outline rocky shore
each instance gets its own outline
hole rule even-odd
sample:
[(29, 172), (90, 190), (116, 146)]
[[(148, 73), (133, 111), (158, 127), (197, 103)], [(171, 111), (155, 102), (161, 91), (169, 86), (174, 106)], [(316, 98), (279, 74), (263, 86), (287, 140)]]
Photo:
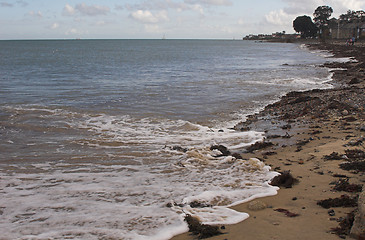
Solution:
[[(348, 238), (365, 239), (365, 197), (363, 192), (365, 180), (365, 97), (364, 93), (365, 81), (365, 45), (346, 46), (344, 43), (312, 44), (307, 46), (312, 49), (329, 51), (336, 57), (345, 57), (355, 60), (343, 63), (329, 63), (322, 67), (331, 68), (334, 74), (332, 83), (335, 87), (330, 89), (288, 93), (279, 101), (266, 107), (262, 112), (249, 116), (246, 121), (235, 126), (236, 131), (245, 131), (252, 130), (265, 131), (266, 137), (264, 142), (255, 144), (244, 152), (237, 153), (244, 159), (255, 157), (260, 159), (287, 178), (280, 179), (273, 183), (281, 188), (276, 196), (260, 199), (233, 207), (235, 210), (249, 213), (250, 219), (235, 225), (225, 226), (219, 231), (223, 233), (208, 239), (282, 239), (343, 239)], [(197, 235), (187, 233), (172, 238), (176, 240), (185, 239), (196, 239)]]

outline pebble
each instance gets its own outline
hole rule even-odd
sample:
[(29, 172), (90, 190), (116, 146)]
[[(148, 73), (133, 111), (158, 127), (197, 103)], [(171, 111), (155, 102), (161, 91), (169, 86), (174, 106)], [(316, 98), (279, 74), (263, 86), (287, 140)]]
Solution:
[(255, 201), (253, 201), (248, 204), (248, 209), (253, 211), (257, 211), (262, 210), (267, 208), (267, 206), (264, 202), (257, 200)]
[(331, 216), (335, 216), (335, 211), (332, 209), (331, 208), (328, 212), (329, 215)]

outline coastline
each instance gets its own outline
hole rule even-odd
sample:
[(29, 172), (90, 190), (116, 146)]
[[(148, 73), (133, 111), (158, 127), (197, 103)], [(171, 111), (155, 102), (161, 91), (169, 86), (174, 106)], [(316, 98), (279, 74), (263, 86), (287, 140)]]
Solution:
[[(269, 105), (260, 113), (249, 116), (246, 121), (239, 124), (234, 128), (242, 131), (257, 130), (266, 132), (266, 140), (274, 145), (257, 150), (252, 153), (240, 153), (244, 160), (253, 157), (261, 159), (274, 170), (280, 172), (289, 171), (299, 182), (290, 188), (281, 187), (276, 196), (257, 199), (253, 201), (266, 206), (260, 210), (251, 210), (252, 201), (232, 207), (235, 210), (248, 213), (250, 217), (246, 220), (238, 224), (225, 226), (222, 230), (223, 234), (210, 238), (219, 240), (228, 239), (329, 239), (349, 238), (344, 233), (336, 235), (331, 230), (339, 227), (341, 220), (346, 219), (348, 213), (352, 212), (357, 207), (331, 207), (327, 209), (317, 205), (318, 201), (331, 198), (338, 198), (344, 195), (354, 198), (360, 193), (339, 191), (333, 189), (339, 181), (348, 179), (349, 184), (364, 185), (365, 175), (363, 170), (343, 170), (338, 166), (346, 160), (349, 150), (357, 150), (364, 151), (363, 138), (365, 127), (365, 98), (364, 94), (365, 80), (365, 44), (361, 43), (351, 46), (347, 46), (343, 43), (333, 43), (329, 44), (310, 44), (309, 49), (330, 51), (336, 58), (354, 58), (358, 62), (334, 63), (325, 64), (325, 67), (332, 69), (334, 74), (332, 83), (334, 88), (322, 90), (313, 90), (302, 92), (291, 92), (282, 97), (280, 101)], [(198, 238), (188, 233), (171, 238), (175, 240), (187, 240)], [(288, 217), (278, 208), (299, 215), (294, 217)], [(365, 160), (362, 155), (360, 160)]]

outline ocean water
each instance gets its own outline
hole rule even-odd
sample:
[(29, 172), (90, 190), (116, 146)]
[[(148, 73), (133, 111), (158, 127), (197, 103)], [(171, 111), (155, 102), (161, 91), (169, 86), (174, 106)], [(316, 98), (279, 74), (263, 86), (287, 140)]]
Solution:
[[(0, 225), (2, 239), (167, 239), (188, 229), (182, 218), (185, 213), (195, 214), (205, 223), (236, 223), (248, 218), (247, 214), (233, 211), (227, 207), (252, 199), (276, 194), (278, 189), (269, 185), (269, 180), (277, 174), (257, 159), (238, 160), (231, 157), (219, 157), (219, 150), (210, 151), (212, 145), (221, 144), (236, 152), (264, 137), (262, 131), (235, 132), (232, 127), (247, 115), (260, 109), (289, 91), (331, 87), (327, 82), (332, 78), (329, 70), (318, 66), (328, 60), (319, 53), (313, 53), (297, 44), (263, 43), (244, 41), (201, 40), (54, 40), (50, 41), (0, 41)], [(212, 207), (192, 208), (189, 204), (195, 200)]]

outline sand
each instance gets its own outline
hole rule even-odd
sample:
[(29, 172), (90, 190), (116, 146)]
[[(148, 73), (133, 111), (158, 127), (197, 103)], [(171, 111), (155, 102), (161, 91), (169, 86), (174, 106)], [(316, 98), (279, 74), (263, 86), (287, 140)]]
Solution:
[[(338, 175), (345, 175), (351, 184), (364, 184), (365, 180), (364, 171), (344, 170), (339, 167), (340, 163), (346, 162), (345, 151), (349, 149), (357, 149), (365, 151), (363, 143), (365, 134), (365, 98), (364, 94), (365, 76), (365, 48), (362, 43), (348, 47), (341, 43), (339, 44), (313, 44), (311, 48), (324, 49), (332, 52), (338, 57), (354, 57), (358, 63), (334, 64), (325, 67), (346, 68), (346, 71), (335, 71), (334, 80), (335, 89), (309, 91), (302, 93), (290, 93), (277, 103), (267, 106), (265, 110), (258, 114), (251, 116), (248, 121), (238, 125), (235, 129), (242, 130), (252, 129), (266, 131), (267, 141), (274, 142), (274, 146), (255, 151), (251, 153), (241, 153), (243, 158), (257, 157), (279, 172), (289, 171), (299, 182), (290, 188), (281, 188), (276, 196), (256, 199), (262, 205), (267, 206), (260, 210), (250, 210), (248, 206), (251, 202), (231, 207), (235, 210), (248, 213), (250, 218), (238, 224), (226, 226), (222, 230), (223, 234), (208, 239), (283, 239), (341, 239), (330, 230), (339, 227), (339, 222), (344, 218), (357, 207), (333, 207), (326, 209), (317, 205), (317, 201), (329, 198), (336, 198), (345, 194), (351, 197), (356, 197), (357, 193), (333, 190), (334, 183), (342, 178)], [(189, 240), (198, 238), (188, 233), (173, 237), (173, 240)], [(283, 209), (299, 215), (295, 217), (289, 217), (276, 209)], [(334, 152), (340, 156), (340, 160), (328, 160), (324, 157), (328, 155), (337, 156)], [(290, 134), (291, 138), (284, 138), (273, 135), (286, 136)], [(342, 234), (342, 239), (350, 236)]]

